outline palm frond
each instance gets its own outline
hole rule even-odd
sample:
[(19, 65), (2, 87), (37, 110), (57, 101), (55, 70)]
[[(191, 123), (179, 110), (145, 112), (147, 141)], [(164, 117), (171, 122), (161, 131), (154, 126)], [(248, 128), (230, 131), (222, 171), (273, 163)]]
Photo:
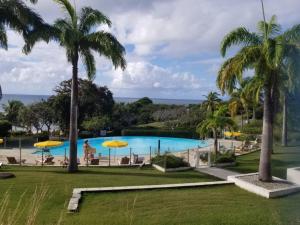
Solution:
[(259, 21), (257, 25), (257, 28), (259, 32), (259, 34), (265, 36), (265, 32), (266, 30), (266, 35), (265, 39), (268, 40), (266, 39), (272, 38), (279, 34), (281, 31), (281, 27), (278, 23), (277, 25), (277, 19), (275, 15), (273, 15), (270, 20), (269, 22)]
[(97, 10), (95, 10), (89, 7), (83, 7), (80, 14), (80, 21), (79, 30), (85, 34), (86, 34), (95, 26), (105, 24), (109, 26), (109, 27), (111, 26), (111, 22), (108, 17), (107, 17), (99, 11)]
[(296, 24), (298, 25), (294, 25), (291, 29), (289, 29), (282, 34), (283, 38), (288, 42), (300, 42), (300, 24)]
[(87, 76), (89, 80), (94, 80), (96, 72), (95, 61), (94, 57), (91, 52), (90, 50), (85, 49), (81, 49), (80, 51), (81, 57), (83, 61), (83, 63), (87, 72)]
[(83, 38), (80, 43), (80, 46), (86, 46), (83, 48), (90, 48), (92, 49), (102, 56), (102, 55), (111, 60), (115, 68), (120, 67), (123, 69), (127, 68), (126, 67), (126, 62), (124, 57), (125, 53), (125, 49), (112, 34), (102, 31), (98, 32), (96, 32), (88, 35)]
[(249, 32), (246, 28), (242, 27), (241, 27), (234, 30), (225, 36), (221, 44), (221, 55), (224, 56), (225, 56), (227, 51), (231, 46), (236, 45), (242, 44), (243, 46), (256, 45), (260, 44), (261, 42), (261, 37), (260, 37), (254, 33)]
[(74, 27), (77, 27), (77, 18), (78, 20), (76, 12), (74, 8), (69, 1), (70, 0), (53, 0), (56, 2), (61, 5), (62, 9), (66, 12), (67, 12), (70, 17), (71, 20)]
[(7, 42), (7, 37), (5, 29), (3, 25), (1, 23), (0, 26), (0, 48), (4, 48), (6, 51), (8, 47)]
[(241, 81), (243, 77), (243, 72), (248, 69), (251, 69), (257, 61), (258, 59), (261, 55), (261, 49), (257, 46), (250, 46), (242, 48), (234, 57), (233, 57), (225, 61), (221, 67), (221, 68), (218, 74), (217, 80), (217, 84), (223, 94), (226, 90), (230, 95), (236, 87), (238, 81)]

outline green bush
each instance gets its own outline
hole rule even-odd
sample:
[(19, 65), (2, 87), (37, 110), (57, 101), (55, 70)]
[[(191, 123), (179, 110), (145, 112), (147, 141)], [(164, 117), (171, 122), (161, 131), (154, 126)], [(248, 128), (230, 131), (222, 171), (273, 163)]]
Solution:
[(261, 134), (262, 132), (262, 120), (254, 120), (256, 121), (252, 121), (248, 124), (245, 124), (243, 128), (241, 130), (242, 133), (247, 134)]
[(151, 163), (158, 165), (165, 168), (171, 168), (186, 167), (190, 165), (188, 163), (184, 161), (184, 159), (173, 155), (165, 154), (163, 155), (158, 155), (151, 159)]
[(124, 136), (151, 136), (170, 137), (189, 138), (197, 138), (198, 136), (195, 132), (188, 130), (180, 130), (162, 129), (154, 129), (148, 128), (150, 129), (143, 129), (134, 128), (130, 129), (123, 129), (121, 133), (123, 137)]
[(5, 120), (0, 120), (0, 137), (4, 137), (8, 136), (9, 132), (12, 128), (12, 124), (9, 121)]
[(217, 163), (232, 163), (236, 161), (236, 157), (233, 152), (226, 152), (228, 153), (220, 154), (218, 155), (215, 161)]
[(11, 136), (16, 137), (22, 136), (26, 136), (27, 134), (27, 132), (25, 131), (13, 131), (12, 133), (11, 131)]

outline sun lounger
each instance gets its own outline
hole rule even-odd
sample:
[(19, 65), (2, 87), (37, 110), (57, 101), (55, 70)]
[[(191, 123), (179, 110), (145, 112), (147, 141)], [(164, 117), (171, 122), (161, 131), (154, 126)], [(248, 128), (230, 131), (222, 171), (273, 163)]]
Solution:
[[(16, 160), (16, 158), (14, 157), (7, 157), (8, 164), (20, 164), (20, 161)], [(22, 159), (24, 160), (21, 160), (21, 163), (25, 163), (26, 159)]]
[(122, 160), (119, 160), (119, 163), (118, 161), (119, 165), (129, 165), (130, 163), (130, 159), (126, 156), (122, 158), (120, 159)]
[(95, 158), (93, 159), (90, 160), (90, 165), (99, 165), (99, 158)]
[(53, 161), (54, 157), (48, 157), (43, 160), (43, 161), (39, 159), (38, 160), (34, 160), (36, 161), (36, 165), (41, 164), (49, 165), (53, 165), (55, 163)]
[[(69, 160), (67, 157), (63, 160), (59, 160), (61, 166), (66, 167), (69, 165)], [(77, 158), (77, 164), (80, 165), (81, 163), (80, 164), (80, 160), (81, 159)]]
[(143, 164), (144, 162), (144, 157), (140, 157), (136, 154), (133, 154), (133, 164)]

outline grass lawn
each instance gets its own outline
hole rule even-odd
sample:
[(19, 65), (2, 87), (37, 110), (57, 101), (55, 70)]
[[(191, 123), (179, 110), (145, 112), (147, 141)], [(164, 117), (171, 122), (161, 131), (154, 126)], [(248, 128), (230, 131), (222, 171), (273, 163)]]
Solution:
[[(300, 144), (299, 146), (283, 147), (279, 146), (275, 146), (274, 150), (274, 154), (272, 156), (272, 167), (273, 175), (276, 176), (283, 178), (286, 178), (286, 169), (289, 167), (299, 167), (300, 165)], [(234, 167), (228, 167), (228, 169), (236, 171), (242, 173), (257, 172), (258, 170), (260, 152), (255, 152), (250, 154), (238, 157), (237, 160), (238, 165)]]
[[(17, 220), (17, 224), (26, 224), (28, 210), (34, 203), (32, 196), (36, 188), (42, 185), (48, 189), (45, 199), (40, 206), (36, 224), (41, 225), (56, 224), (61, 217), (61, 224), (85, 224), (122, 225), (133, 224), (155, 225), (159, 224), (166, 225), (193, 225), (208, 224), (223, 225), (227, 224), (238, 225), (254, 225), (258, 224), (267, 225), (287, 225), (300, 224), (300, 193), (288, 197), (268, 200), (247, 192), (232, 185), (215, 187), (182, 189), (108, 193), (93, 193), (85, 194), (78, 213), (73, 214), (67, 213), (66, 207), (74, 187), (87, 187), (158, 184), (188, 182), (211, 181), (215, 179), (192, 171), (163, 174), (150, 168), (141, 169), (133, 168), (82, 168), (78, 174), (68, 174), (61, 168), (32, 168), (6, 167), (0, 171), (7, 171), (15, 173), (16, 178), (5, 180), (0, 180), (0, 201), (7, 196), (6, 192), (10, 193), (6, 216), (12, 214), (20, 198), (23, 199), (20, 208), (22, 212), (14, 216)], [(275, 175), (282, 175), (287, 164), (298, 165), (300, 160), (296, 147), (287, 149), (277, 149), (274, 157)], [(239, 166), (233, 169), (241, 171), (255, 171), (258, 158), (258, 153), (239, 157)], [(0, 225), (7, 223), (0, 221)], [(0, 206), (0, 219), (1, 217), (1, 204)]]

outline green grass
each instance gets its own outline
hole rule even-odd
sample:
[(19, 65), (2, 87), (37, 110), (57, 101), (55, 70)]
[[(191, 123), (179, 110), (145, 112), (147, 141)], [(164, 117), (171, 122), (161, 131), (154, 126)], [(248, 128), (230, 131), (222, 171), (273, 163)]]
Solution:
[[(272, 171), (274, 176), (277, 176), (282, 178), (286, 178), (286, 169), (289, 167), (299, 167), (300, 165), (300, 144), (299, 146), (283, 147), (279, 146), (275, 146), (274, 150), (274, 154), (272, 154)], [(237, 156), (237, 161), (238, 165), (234, 167), (229, 167), (227, 168), (241, 173), (257, 172), (258, 170), (260, 152), (255, 152), (250, 154), (238, 157)]]
[[(295, 225), (300, 224), (300, 193), (288, 197), (268, 200), (245, 191), (233, 185), (215, 187), (145, 191), (110, 193), (94, 193), (84, 194), (79, 213), (71, 214), (67, 213), (66, 207), (74, 187), (93, 187), (173, 183), (188, 182), (211, 181), (215, 179), (192, 171), (163, 174), (148, 168), (143, 169), (131, 168), (81, 168), (78, 174), (67, 174), (63, 168), (32, 168), (6, 167), (1, 171), (15, 172), (16, 178), (5, 180), (0, 180), (0, 203), (7, 189), (11, 195), (7, 210), (11, 213), (16, 206), (21, 196), (25, 192), (22, 203), (22, 207), (25, 211), (20, 216), (16, 224), (25, 224), (26, 216), (25, 210), (32, 204), (32, 197), (36, 187), (43, 185), (48, 187), (48, 195), (41, 205), (36, 224), (41, 225), (56, 224), (62, 214), (62, 224), (128, 225), (155, 225), (159, 224), (166, 225), (193, 225), (208, 224), (223, 225), (227, 224), (238, 225)], [(298, 147), (281, 148), (276, 147), (274, 157), (274, 174), (278, 176), (284, 176), (286, 167), (299, 166), (300, 162)], [(256, 172), (259, 154), (255, 153), (238, 158), (239, 163), (237, 167), (230, 168), (242, 172)]]

